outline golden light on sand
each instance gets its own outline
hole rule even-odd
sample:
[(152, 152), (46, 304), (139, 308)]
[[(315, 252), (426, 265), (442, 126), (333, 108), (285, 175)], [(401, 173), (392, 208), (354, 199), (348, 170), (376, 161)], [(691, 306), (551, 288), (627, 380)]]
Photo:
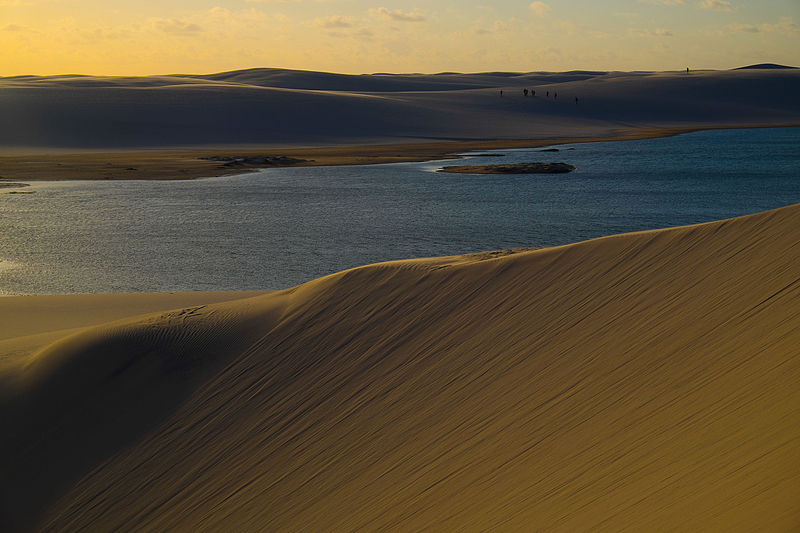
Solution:
[[(519, 249), (371, 264), (277, 291), (15, 296), (0, 299), (0, 531), (588, 531), (791, 531), (800, 527), (800, 210), (799, 204), (730, 220), (618, 235), (544, 249)], [(256, 244), (258, 254), (243, 253), (239, 244), (251, 237), (228, 212), (243, 195), (265, 213), (261, 192), (220, 192), (222, 214), (211, 216), (205, 188), (186, 205), (197, 217), (172, 216), (175, 195), (198, 183), (144, 183), (131, 180), (185, 180), (278, 167), (431, 161), (467, 151), (666, 136), (706, 129), (799, 126), (800, 70), (782, 65), (800, 65), (800, 8), (795, 0), (641, 0), (432, 1), (415, 5), (358, 0), (249, 0), (130, 2), (87, 0), (0, 0), (0, 183), (6, 244), (0, 278), (32, 281), (17, 292), (70, 291), (44, 259), (39, 277), (20, 278), (45, 248), (70, 254), (69, 272), (85, 264), (101, 265), (109, 283), (98, 289), (96, 275), (84, 275), (94, 290), (149, 290), (117, 278), (110, 257), (149, 277), (124, 240), (146, 204), (159, 202), (166, 232), (139, 230), (146, 244), (190, 242), (190, 267), (203, 287), (220, 287), (197, 266), (205, 251), (228, 242), (224, 232), (194, 242), (205, 220), (240, 233), (223, 252), (230, 262), (208, 261), (219, 273), (248, 256), (298, 260), (282, 246)], [(82, 253), (97, 241), (70, 248), (61, 232), (52, 243), (37, 240), (36, 231), (69, 213), (96, 228), (100, 208), (124, 229), (96, 233), (114, 235), (111, 253), (89, 262)], [(44, 203), (47, 180), (109, 180), (90, 201), (77, 194), (67, 210)], [(171, 256), (144, 248), (174, 290), (184, 281)], [(258, 220), (286, 243), (319, 243), (323, 237), (299, 237), (268, 219)], [(127, 204), (117, 191), (156, 184), (159, 193)], [(792, 140), (779, 144), (782, 160), (770, 159), (767, 173), (793, 165)], [(223, 287), (264, 287), (261, 269)], [(307, 202), (295, 173), (286, 202)], [(329, 220), (298, 210), (299, 224)], [(14, 216), (36, 204), (27, 227)], [(681, 204), (688, 191), (668, 181)], [(588, 185), (594, 212), (605, 207)], [(177, 224), (192, 232), (188, 238), (172, 235)], [(760, 162), (763, 140), (749, 146)], [(689, 177), (707, 158), (683, 168)], [(253, 178), (294, 171), (276, 168)], [(549, 162), (550, 171), (574, 164)], [(425, 180), (446, 176), (424, 170)], [(471, 199), (463, 217), (474, 217)]]
[[(286, 291), (222, 303), (197, 304), (84, 329), (70, 336), (44, 335), (38, 346), (29, 330), (3, 369), (1, 513), (6, 529), (40, 523), (50, 530), (220, 530), (485, 529), (570, 531), (592, 529), (790, 530), (799, 520), (796, 496), (800, 490), (798, 398), (800, 324), (798, 283), (800, 207), (794, 206), (743, 218), (688, 227), (609, 237), (567, 246), (506, 255), (486, 254), (384, 263), (335, 274)], [(92, 324), (91, 297), (64, 297), (60, 305), (70, 304)], [(48, 300), (29, 296), (18, 303), (40, 309)], [(41, 330), (64, 327), (54, 313)], [(115, 296), (104, 305), (123, 307), (128, 296)]]

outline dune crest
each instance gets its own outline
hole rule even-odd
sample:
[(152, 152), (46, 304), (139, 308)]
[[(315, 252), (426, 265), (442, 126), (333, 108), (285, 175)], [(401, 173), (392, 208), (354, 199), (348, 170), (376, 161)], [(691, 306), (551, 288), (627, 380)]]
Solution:
[[(796, 496), (800, 491), (800, 391), (800, 270), (799, 205), (750, 216), (694, 226), (621, 235), (548, 249), (383, 263), (341, 272), (283, 292), (95, 328), (44, 349), (0, 411), (7, 435), (31, 436), (47, 426), (47, 437), (26, 447), (6, 445), (2, 451), (3, 519), (19, 528), (54, 530), (285, 530), (424, 529), (583, 530), (587, 529), (784, 530), (800, 525)], [(48, 500), (38, 490), (55, 486)], [(119, 420), (97, 419), (98, 410)]]

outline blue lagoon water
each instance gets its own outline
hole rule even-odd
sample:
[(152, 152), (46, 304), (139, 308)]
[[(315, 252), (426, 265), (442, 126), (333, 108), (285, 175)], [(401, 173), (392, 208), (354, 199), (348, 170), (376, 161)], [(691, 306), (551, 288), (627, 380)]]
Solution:
[[(560, 145), (557, 153), (523, 150), (497, 151), (504, 157), (469, 157), (461, 161), (358, 166), (268, 169), (239, 176), (180, 182), (113, 181), (39, 182), (28, 188), (35, 194), (4, 194), (0, 189), (0, 294), (259, 289), (285, 288), (350, 267), (386, 260), (454, 254), (514, 247), (539, 247), (568, 243), (616, 233), (703, 222), (756, 212), (800, 202), (800, 128), (707, 131), (654, 140)], [(435, 173), (444, 164), (498, 164), (524, 161), (562, 161), (577, 166), (575, 173), (556, 175), (471, 175)]]

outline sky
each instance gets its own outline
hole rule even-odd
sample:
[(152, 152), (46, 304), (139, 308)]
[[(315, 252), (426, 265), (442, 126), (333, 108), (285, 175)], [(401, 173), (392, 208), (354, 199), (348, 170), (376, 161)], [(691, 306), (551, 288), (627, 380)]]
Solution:
[(725, 69), (768, 61), (800, 67), (800, 0), (551, 0), (533, 1), (501, 0), (415, 0), (409, 1), (374, 0), (0, 0), (0, 76), (35, 74), (151, 75), (177, 73), (208, 73), (255, 67), (270, 67), (350, 73), (398, 72), (559, 71), (579, 69), (628, 71), (632, 70)]

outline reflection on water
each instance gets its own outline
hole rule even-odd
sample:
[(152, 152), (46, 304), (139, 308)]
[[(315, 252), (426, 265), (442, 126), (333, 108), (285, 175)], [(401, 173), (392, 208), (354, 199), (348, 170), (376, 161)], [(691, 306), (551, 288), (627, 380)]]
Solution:
[(574, 173), (557, 175), (467, 175), (434, 173), (444, 162), (411, 163), (374, 166), (269, 169), (241, 176), (184, 182), (54, 182), (33, 184), (28, 195), (0, 195), (0, 294), (285, 288), (345, 268), (384, 260), (455, 254), (493, 249), (556, 245), (615, 233), (709, 221), (800, 202), (800, 128), (783, 129), (714, 131), (653, 140), (561, 146), (559, 152), (512, 150), (504, 157), (474, 157), (458, 164), (492, 164), (527, 161), (563, 161), (579, 168)]

